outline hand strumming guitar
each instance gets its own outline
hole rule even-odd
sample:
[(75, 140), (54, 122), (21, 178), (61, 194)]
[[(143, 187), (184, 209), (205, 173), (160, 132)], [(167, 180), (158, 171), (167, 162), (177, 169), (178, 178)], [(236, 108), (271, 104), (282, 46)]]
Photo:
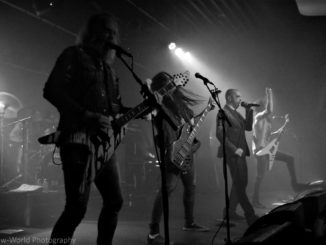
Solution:
[(110, 118), (99, 113), (97, 113), (86, 110), (84, 113), (83, 118), (84, 120), (90, 127), (99, 129), (103, 130), (104, 129), (110, 129), (111, 127), (111, 122), (112, 120)]
[(192, 153), (194, 153), (200, 148), (201, 144), (201, 142), (196, 138), (195, 138), (192, 145)]
[(277, 135), (281, 133), (284, 129), (286, 124), (290, 121), (289, 116), (289, 114), (285, 114), (284, 117), (285, 121), (283, 125), (277, 130), (271, 133), (271, 135)]
[(240, 157), (243, 155), (243, 149), (239, 148), (237, 148), (235, 152), (236, 155)]

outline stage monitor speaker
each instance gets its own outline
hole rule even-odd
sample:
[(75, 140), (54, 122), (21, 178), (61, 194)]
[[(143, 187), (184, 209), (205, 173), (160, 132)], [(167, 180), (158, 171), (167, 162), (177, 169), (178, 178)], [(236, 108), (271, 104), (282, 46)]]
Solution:
[(64, 206), (64, 193), (60, 192), (28, 192), (24, 193), (0, 193), (0, 219), (3, 224), (14, 226), (39, 227), (52, 226), (62, 211)]
[(282, 205), (272, 210), (267, 214), (258, 219), (258, 220), (247, 229), (242, 238), (241, 238), (234, 244), (275, 244), (280, 243), (284, 244), (288, 242), (292, 244), (298, 242), (308, 244), (315, 244), (316, 241), (325, 238), (325, 230), (322, 226), (323, 231), (316, 236), (316, 220), (325, 220), (323, 226), (326, 222), (326, 192), (322, 190), (310, 190), (309, 192), (305, 192), (293, 202)]
[(272, 245), (279, 244), (299, 244), (309, 239), (305, 239), (305, 233), (291, 222), (285, 221), (284, 223), (278, 224), (269, 224), (261, 227), (244, 236), (238, 240), (233, 242), (233, 244), (249, 245), (258, 244)]
[(263, 216), (260, 218), (249, 227), (244, 234), (245, 236), (271, 225), (275, 225), (277, 226), (282, 225), (287, 222), (290, 222), (292, 226), (293, 225), (297, 227), (297, 228), (304, 229), (304, 208), (302, 203), (299, 202), (295, 203), (291, 203), (285, 204), (276, 208), (272, 210), (267, 214)]
[(316, 219), (320, 214), (326, 207), (326, 190), (316, 189), (314, 190), (309, 190), (304, 192), (299, 195), (295, 201), (296, 202), (300, 203), (303, 205), (303, 209), (305, 221), (305, 228), (310, 229), (312, 229)]

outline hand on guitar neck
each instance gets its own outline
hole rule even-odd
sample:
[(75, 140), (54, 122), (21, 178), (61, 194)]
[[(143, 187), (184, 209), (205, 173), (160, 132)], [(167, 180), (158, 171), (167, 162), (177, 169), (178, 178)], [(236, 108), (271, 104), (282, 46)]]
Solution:
[(214, 107), (212, 104), (212, 99), (210, 99), (205, 109), (201, 114), (200, 119), (196, 120), (195, 125), (193, 125), (186, 123), (182, 126), (180, 134), (178, 139), (174, 141), (169, 150), (168, 151), (168, 156), (172, 163), (178, 168), (183, 171), (186, 171), (189, 167), (185, 160), (189, 154), (193, 152), (193, 144), (195, 141), (195, 137), (197, 133), (209, 111), (211, 111)]
[(192, 145), (192, 150), (191, 148), (192, 152), (192, 153), (196, 153), (199, 148), (200, 148), (201, 144), (201, 142), (196, 138), (195, 138)]
[(243, 153), (243, 149), (239, 148), (237, 148), (235, 152), (235, 154), (239, 156), (240, 157), (242, 157)]
[(86, 110), (84, 113), (83, 118), (86, 123), (90, 126), (95, 128), (104, 129), (110, 129), (111, 127), (112, 118), (106, 116), (99, 113), (97, 113)]
[(284, 131), (285, 126), (286, 126), (289, 121), (288, 114), (286, 114), (285, 117), (285, 121), (283, 125), (278, 130), (273, 133), (278, 135), (272, 140), (264, 147), (257, 151), (256, 155), (259, 156), (268, 155), (269, 157), (269, 170), (271, 170), (273, 165), (276, 154), (277, 153), (280, 140), (281, 136)]
[(287, 114), (284, 116), (284, 120), (285, 120), (283, 125), (277, 130), (271, 133), (271, 135), (277, 135), (283, 132), (284, 129), (286, 125), (290, 120), (289, 119), (289, 114)]

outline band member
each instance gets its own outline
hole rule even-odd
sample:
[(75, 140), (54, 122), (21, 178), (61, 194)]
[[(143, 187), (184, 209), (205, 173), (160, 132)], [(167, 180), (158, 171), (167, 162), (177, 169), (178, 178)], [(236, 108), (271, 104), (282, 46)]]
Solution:
[[(166, 114), (161, 111), (155, 116), (154, 121), (157, 132), (156, 140), (159, 143), (160, 150), (164, 155), (164, 161), (166, 173), (166, 187), (169, 196), (175, 189), (179, 178), (181, 178), (184, 187), (183, 200), (185, 215), (185, 223), (183, 229), (185, 231), (208, 231), (209, 229), (195, 223), (193, 215), (195, 196), (195, 176), (193, 160), (193, 152), (188, 156), (186, 160), (190, 167), (186, 172), (184, 172), (175, 167), (166, 153), (174, 141), (178, 139), (181, 127), (186, 122), (194, 125), (194, 112), (188, 107), (197, 103), (194, 94), (185, 94), (183, 88), (177, 87), (173, 92), (165, 96), (162, 101), (162, 106), (167, 114)], [(162, 192), (158, 191), (155, 199), (151, 217), (150, 230), (147, 238), (148, 244), (164, 244), (164, 239), (160, 234), (159, 224), (160, 222), (163, 210), (162, 197)], [(156, 91), (168, 83), (172, 79), (171, 75), (165, 72), (160, 72), (152, 79), (151, 88), (152, 91)], [(194, 148), (198, 147), (199, 142), (194, 142)]]
[(120, 97), (118, 81), (111, 66), (115, 57), (115, 51), (110, 49), (108, 43), (118, 44), (119, 32), (116, 19), (110, 14), (102, 13), (91, 16), (79, 38), (77, 45), (65, 49), (59, 57), (44, 87), (44, 97), (57, 108), (60, 113), (60, 118), (58, 129), (61, 133), (57, 144), (60, 148), (60, 154), (64, 176), (66, 196), (66, 204), (63, 212), (54, 227), (51, 236), (50, 244), (70, 244), (75, 230), (85, 215), (92, 182), (96, 185), (103, 199), (103, 204), (98, 221), (98, 230), (97, 245), (111, 244), (117, 224), (118, 214), (123, 202), (115, 156), (108, 158), (107, 150), (110, 146), (105, 136), (111, 127), (110, 116), (114, 116), (123, 110)]
[[(273, 97), (271, 88), (266, 88), (266, 97), (259, 102), (260, 106), (255, 108), (256, 113), (254, 117), (253, 128), (253, 149), (254, 155), (257, 161), (257, 174), (254, 187), (253, 202), (254, 207), (261, 208), (265, 208), (260, 202), (260, 196), (259, 196), (261, 184), (265, 175), (269, 162), (269, 155), (265, 155), (259, 156), (255, 153), (267, 146), (270, 142), (273, 135), (277, 135), (280, 133), (280, 129), (272, 133), (273, 107)], [(291, 180), (291, 185), (294, 191), (296, 192), (304, 190), (306, 184), (298, 184), (295, 169), (295, 162), (293, 156), (279, 151), (277, 151), (275, 156), (275, 160), (285, 162), (289, 172)]]
[(246, 158), (250, 153), (248, 145), (246, 140), (245, 131), (252, 131), (253, 111), (250, 107), (246, 107), (246, 118), (243, 117), (237, 110), (241, 102), (241, 97), (240, 92), (236, 89), (228, 89), (225, 94), (226, 104), (224, 107), (224, 111), (226, 116), (231, 123), (231, 127), (225, 122), (225, 146), (226, 156), (223, 156), (223, 148), (222, 144), (223, 140), (223, 128), (222, 121), (223, 119), (221, 113), (217, 113), (217, 121), (216, 136), (221, 144), (218, 150), (218, 158), (226, 157), (226, 161), (229, 168), (232, 179), (232, 186), (230, 196), (229, 217), (233, 220), (241, 219), (242, 217), (236, 213), (236, 208), (239, 203), (244, 211), (245, 217), (248, 225), (252, 224), (258, 217), (256, 215), (246, 193), (246, 189), (248, 182), (248, 172)]

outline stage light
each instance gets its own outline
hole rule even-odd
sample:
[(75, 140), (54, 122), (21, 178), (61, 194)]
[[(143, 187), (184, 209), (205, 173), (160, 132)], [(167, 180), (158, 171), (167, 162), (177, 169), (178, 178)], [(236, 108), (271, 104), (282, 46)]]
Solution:
[(193, 58), (190, 52), (186, 52), (185, 54), (185, 58), (189, 63)]
[(32, 2), (32, 6), (34, 10), (36, 15), (39, 16), (43, 15), (57, 7), (58, 5), (62, 4), (62, 1), (56, 0), (33, 0)]
[(309, 185), (319, 185), (324, 183), (324, 180), (317, 180), (310, 182)]
[(0, 111), (3, 111), (5, 107), (5, 105), (1, 100), (0, 102)]
[(179, 58), (183, 58), (184, 54), (184, 50), (183, 52), (182, 48), (176, 48), (175, 51), (175, 56), (176, 54)]
[(155, 158), (155, 155), (149, 152), (148, 155), (149, 157), (154, 158)]
[(176, 44), (173, 42), (169, 44), (168, 47), (170, 50), (174, 50), (176, 48)]
[(273, 201), (272, 206), (281, 206), (287, 203), (288, 202), (274, 202)]
[(0, 101), (0, 112), (1, 118), (3, 118), (7, 107), (3, 101)]
[(181, 47), (177, 47), (175, 43), (173, 42), (171, 42), (168, 47), (169, 47), (169, 50), (174, 51), (173, 53), (181, 60), (184, 62), (191, 62), (195, 59), (194, 58), (190, 52), (188, 51), (184, 51)]

